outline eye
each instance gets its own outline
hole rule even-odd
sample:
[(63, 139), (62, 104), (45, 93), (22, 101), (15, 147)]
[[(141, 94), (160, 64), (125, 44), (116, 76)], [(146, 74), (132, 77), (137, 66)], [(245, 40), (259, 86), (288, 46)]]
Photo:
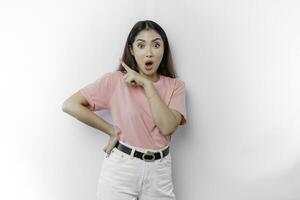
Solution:
[(160, 48), (160, 44), (159, 43), (155, 43), (155, 45), (154, 46), (158, 48), (159, 46)]
[(141, 47), (139, 46), (144, 46), (144, 45), (140, 43), (136, 46)]

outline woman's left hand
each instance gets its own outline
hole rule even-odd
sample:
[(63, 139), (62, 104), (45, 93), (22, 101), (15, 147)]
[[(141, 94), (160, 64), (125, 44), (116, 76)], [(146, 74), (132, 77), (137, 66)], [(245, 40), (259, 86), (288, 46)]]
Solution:
[(125, 81), (127, 83), (132, 86), (137, 87), (138, 85), (143, 86), (150, 81), (138, 73), (134, 70), (132, 69), (127, 65), (120, 59), (120, 61), (122, 65), (125, 69), (127, 72), (123, 77), (123, 78)]

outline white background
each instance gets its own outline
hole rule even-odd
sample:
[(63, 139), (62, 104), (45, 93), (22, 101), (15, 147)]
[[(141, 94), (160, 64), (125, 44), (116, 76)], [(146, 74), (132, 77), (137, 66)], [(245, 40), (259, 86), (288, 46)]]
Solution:
[[(192, 200), (296, 200), (300, 199), (300, 83), (299, 79), (300, 53), (300, 3), (295, 0), (250, 0), (236, 1), (232, 0), (178, 1), (171, 0), (159, 1), (121, 0), (115, 1), (33, 0), (23, 1), (0, 1), (0, 58), (1, 90), (0, 189), (0, 199), (11, 200), (21, 199), (40, 200), (96, 200), (96, 187), (104, 153), (102, 149), (107, 144), (108, 138), (105, 134), (84, 124), (62, 111), (62, 102), (80, 88), (99, 77), (103, 73), (117, 69), (118, 59), (122, 53), (128, 33), (134, 24), (139, 20), (150, 19), (160, 24), (167, 33), (179, 78), (185, 81), (187, 92), (188, 124), (178, 128), (172, 138), (171, 150), (173, 163), (173, 175), (177, 199)], [(101, 111), (97, 113), (106, 119), (111, 120), (109, 111)]]

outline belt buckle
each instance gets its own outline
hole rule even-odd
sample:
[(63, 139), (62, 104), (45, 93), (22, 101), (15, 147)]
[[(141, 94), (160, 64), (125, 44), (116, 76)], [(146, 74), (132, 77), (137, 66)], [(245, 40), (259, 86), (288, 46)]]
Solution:
[[(155, 157), (154, 152), (148, 151), (147, 152), (143, 154), (142, 159), (147, 162), (151, 162), (155, 160)], [(150, 159), (146, 159), (145, 156), (152, 156), (152, 158)]]

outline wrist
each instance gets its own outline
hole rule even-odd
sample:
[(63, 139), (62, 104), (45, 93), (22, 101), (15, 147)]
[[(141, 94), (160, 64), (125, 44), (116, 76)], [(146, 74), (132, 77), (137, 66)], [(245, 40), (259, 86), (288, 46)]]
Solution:
[(143, 84), (144, 89), (145, 88), (148, 88), (152, 86), (152, 82), (150, 80), (146, 79)]
[(117, 126), (113, 125), (112, 125), (112, 130), (110, 136), (111, 137), (118, 137), (118, 135), (120, 131), (120, 130)]

